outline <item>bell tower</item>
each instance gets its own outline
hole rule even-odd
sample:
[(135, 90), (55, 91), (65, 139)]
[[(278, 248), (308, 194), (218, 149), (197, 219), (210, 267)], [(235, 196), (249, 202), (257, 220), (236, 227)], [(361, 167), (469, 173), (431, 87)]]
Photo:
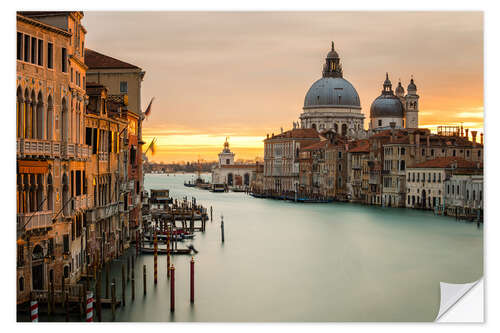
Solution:
[(418, 123), (419, 101), (419, 95), (417, 95), (417, 88), (414, 82), (413, 76), (412, 76), (409, 84), (407, 90), (407, 95), (405, 96), (406, 104), (405, 106), (406, 128), (418, 128)]
[(218, 154), (219, 158), (219, 167), (223, 165), (233, 165), (234, 163), (234, 158), (235, 154), (234, 153), (230, 151), (229, 146), (228, 138), (226, 136), (226, 140), (224, 143), (224, 147), (221, 153)]

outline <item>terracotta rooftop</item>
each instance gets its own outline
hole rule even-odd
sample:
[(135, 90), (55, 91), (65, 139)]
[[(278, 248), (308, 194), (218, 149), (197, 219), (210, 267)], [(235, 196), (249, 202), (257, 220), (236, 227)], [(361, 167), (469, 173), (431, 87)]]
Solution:
[(307, 129), (303, 128), (299, 128), (297, 129), (293, 129), (274, 136), (273, 137), (269, 137), (269, 139), (290, 138), (318, 138), (320, 137), (318, 132), (314, 129), (310, 128)]
[(300, 149), (302, 150), (300, 151), (306, 151), (306, 150), (310, 151), (318, 149), (325, 148), (329, 143), (329, 141), (327, 140), (324, 140), (320, 141), (310, 145)]
[(136, 66), (114, 58), (86, 48), (85, 51), (85, 64), (91, 69), (141, 69)]
[(419, 163), (409, 167), (410, 168), (451, 168), (452, 165), (456, 163), (456, 168), (477, 168), (477, 162), (469, 161), (459, 157), (442, 157)]
[(354, 153), (368, 153), (370, 150), (369, 144), (369, 140), (365, 139), (363, 140), (359, 140), (353, 143), (357, 144), (352, 148), (349, 151), (349, 152)]

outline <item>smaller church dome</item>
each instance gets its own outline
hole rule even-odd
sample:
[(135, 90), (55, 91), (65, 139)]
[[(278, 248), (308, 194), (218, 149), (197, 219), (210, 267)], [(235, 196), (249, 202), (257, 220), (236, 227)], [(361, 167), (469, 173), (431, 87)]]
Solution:
[(402, 118), (404, 115), (403, 110), (403, 106), (401, 102), (397, 97), (389, 95), (381, 95), (375, 99), (371, 106), (370, 111), (370, 117), (373, 118), (389, 117), (394, 118)]
[(394, 118), (400, 118), (404, 117), (404, 110), (403, 105), (399, 98), (395, 96), (392, 90), (392, 85), (390, 81), (387, 72), (386, 74), (386, 78), (383, 85), (384, 87), (380, 96), (375, 99), (372, 104), (370, 110), (370, 118), (379, 118), (383, 117)]

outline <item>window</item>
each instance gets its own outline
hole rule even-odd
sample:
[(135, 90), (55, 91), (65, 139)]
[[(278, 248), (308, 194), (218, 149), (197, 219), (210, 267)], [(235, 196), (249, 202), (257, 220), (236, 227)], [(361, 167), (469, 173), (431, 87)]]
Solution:
[(68, 253), (69, 251), (69, 236), (70, 235), (67, 234), (63, 235), (63, 251), (64, 253)]
[(66, 48), (62, 48), (61, 59), (61, 71), (63, 72), (67, 72), (67, 50)]
[(29, 62), (29, 58), (30, 44), (30, 37), (26, 35), (24, 35), (24, 60), (25, 62)]
[(47, 67), (51, 69), (53, 68), (53, 44), (51, 43), (47, 43)]
[(436, 180), (436, 173), (433, 173), (433, 181), (435, 184)]
[(37, 39), (34, 37), (32, 37), (31, 40), (31, 63), (36, 64), (36, 57), (37, 51), (36, 53)]
[(456, 155), (456, 151), (454, 148), (453, 153), (453, 157), (457, 156)]
[(405, 149), (403, 146), (400, 150), (400, 155), (405, 155)]
[(23, 58), (22, 48), (23, 44), (23, 34), (19, 32), (17, 32), (17, 60), (22, 60)]
[(76, 172), (76, 196), (77, 196), (81, 195), (82, 191), (80, 190), (82, 189), (81, 185), (81, 172), (82, 171), (78, 170)]
[(19, 291), (22, 291), (20, 292), (24, 291), (24, 279), (25, 278), (21, 277), (19, 279)]
[(431, 156), (434, 156), (434, 149), (431, 149), (430, 154), (431, 152)]
[(87, 171), (83, 170), (83, 174), (82, 178), (83, 182), (83, 191), (82, 191), (85, 196), (87, 193), (87, 183), (86, 172)]
[(127, 93), (128, 91), (128, 85), (126, 81), (121, 81), (120, 84), (120, 93)]
[(38, 52), (37, 63), (39, 66), (43, 66), (43, 40), (38, 39)]
[(425, 154), (425, 149), (422, 149), (422, 156), (426, 155)]
[(481, 157), (481, 152), (482, 151), (478, 150), (478, 157)]
[(338, 158), (341, 159), (342, 157), (342, 153), (340, 150), (338, 153)]
[(438, 173), (438, 181), (440, 184), (441, 180), (441, 173)]
[(466, 156), (469, 157), (470, 155), (470, 150), (467, 150), (466, 152)]
[(378, 125), (379, 127), (382, 126), (382, 120), (378, 120)]
[(226, 159), (226, 165), (229, 165), (230, 163), (230, 159)]

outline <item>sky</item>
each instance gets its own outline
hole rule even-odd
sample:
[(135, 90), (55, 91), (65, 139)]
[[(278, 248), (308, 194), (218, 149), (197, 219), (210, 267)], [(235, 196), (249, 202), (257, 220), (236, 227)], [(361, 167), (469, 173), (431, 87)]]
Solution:
[(483, 14), (479, 12), (374, 12), (158, 12), (97, 12), (87, 11), (83, 22), (87, 30), (86, 47), (141, 67), (146, 73), (142, 87), (142, 104), (145, 109), (151, 97), (155, 97), (151, 115), (143, 122), (143, 138), (148, 144), (155, 136), (157, 140), (155, 156), (148, 153), (148, 159), (158, 162), (205, 161), (215, 161), (227, 136), (237, 159), (253, 160), (263, 156), (263, 139), (269, 134), (292, 128), (292, 122), (297, 121), (302, 109), (305, 95), (312, 84), (321, 77), (322, 66), (333, 41), (343, 64), (344, 78), (351, 82), (359, 94), (367, 128), (371, 103), (379, 95), (387, 71), (395, 89), (400, 78), (405, 91), (412, 74), (420, 97), (419, 125), (433, 129), (439, 125), (460, 125), (483, 132)]

